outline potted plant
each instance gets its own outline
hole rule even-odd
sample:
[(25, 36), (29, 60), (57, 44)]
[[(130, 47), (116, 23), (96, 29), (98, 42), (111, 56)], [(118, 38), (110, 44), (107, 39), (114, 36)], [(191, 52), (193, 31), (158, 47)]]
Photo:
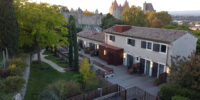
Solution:
[(157, 77), (154, 81), (154, 85), (157, 86), (159, 85), (159, 79)]
[(90, 51), (90, 55), (93, 56), (95, 56), (95, 52), (94, 51)]

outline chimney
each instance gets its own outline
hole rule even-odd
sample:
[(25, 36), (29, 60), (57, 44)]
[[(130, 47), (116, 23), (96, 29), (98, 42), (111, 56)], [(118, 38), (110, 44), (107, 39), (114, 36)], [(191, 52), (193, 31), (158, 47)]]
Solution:
[(117, 25), (115, 26), (114, 27), (114, 31), (116, 32), (120, 32), (121, 33), (126, 31), (132, 28), (131, 27), (130, 25)]

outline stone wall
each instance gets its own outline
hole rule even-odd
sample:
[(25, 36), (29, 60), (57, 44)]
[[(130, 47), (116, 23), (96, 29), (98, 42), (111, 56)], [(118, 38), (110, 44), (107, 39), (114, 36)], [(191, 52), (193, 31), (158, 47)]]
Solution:
[(76, 20), (76, 24), (79, 25), (101, 25), (101, 20), (103, 17), (103, 15), (101, 14), (96, 13), (93, 15), (86, 15), (81, 12), (72, 12), (74, 11), (67, 12), (61, 11), (61, 13), (67, 18), (67, 22), (70, 15), (74, 16)]

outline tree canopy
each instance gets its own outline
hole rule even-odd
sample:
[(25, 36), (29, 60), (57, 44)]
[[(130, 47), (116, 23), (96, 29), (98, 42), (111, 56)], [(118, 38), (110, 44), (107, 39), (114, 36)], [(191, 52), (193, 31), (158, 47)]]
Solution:
[(67, 38), (65, 37), (67, 34), (66, 22), (66, 18), (59, 12), (59, 8), (56, 6), (52, 6), (48, 4), (44, 3), (36, 4), (38, 3), (31, 2), (33, 3), (26, 1), (28, 0), (16, 0), (14, 3), (16, 10), (16, 14), (20, 29), (20, 46), (33, 46), (36, 48), (33, 50), (37, 50), (38, 56), (38, 60), (40, 60), (40, 49), (45, 47), (54, 45), (54, 46), (58, 45), (62, 45), (67, 44)]
[(124, 10), (121, 15), (122, 16), (122, 20), (123, 20), (129, 24), (131, 25), (138, 26), (148, 26), (148, 22), (147, 17), (146, 15), (140, 7), (131, 6), (133, 7), (129, 8), (124, 9)]
[(125, 22), (121, 20), (114, 18), (111, 14), (107, 14), (106, 16), (102, 18), (102, 21), (101, 28), (106, 29), (115, 25), (116, 24), (125, 24)]
[(5, 51), (5, 48), (8, 48), (9, 53), (12, 54), (16, 53), (17, 49), (18, 51), (19, 31), (17, 21), (17, 19), (15, 15), (15, 10), (13, 6), (13, 0), (0, 0), (0, 49), (4, 49)]
[(199, 91), (200, 89), (200, 77), (199, 79), (200, 73), (200, 60), (199, 55), (196, 55), (194, 54), (190, 56), (189, 59), (177, 57), (174, 57), (172, 61), (173, 62), (172, 64), (170, 76), (169, 81), (170, 79), (170, 83), (186, 88), (197, 90)]
[(82, 14), (89, 15), (94, 15), (94, 13), (90, 11), (86, 10), (82, 12), (84, 13)]

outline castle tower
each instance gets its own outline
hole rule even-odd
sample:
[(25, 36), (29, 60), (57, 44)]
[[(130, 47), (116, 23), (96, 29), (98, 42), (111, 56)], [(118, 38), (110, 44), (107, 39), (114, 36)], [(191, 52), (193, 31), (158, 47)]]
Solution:
[(129, 4), (127, 0), (125, 0), (124, 4), (123, 5), (119, 4), (119, 6), (116, 0), (113, 1), (115, 2), (112, 2), (109, 12), (111, 13), (109, 14), (112, 14), (115, 18), (120, 19), (121, 19), (121, 14), (125, 8), (129, 8)]
[(123, 8), (129, 8), (129, 4), (127, 0), (125, 0), (124, 5), (123, 3)]
[(145, 3), (143, 5), (143, 11), (150, 12), (155, 11), (153, 7), (152, 3), (146, 3), (146, 0)]

